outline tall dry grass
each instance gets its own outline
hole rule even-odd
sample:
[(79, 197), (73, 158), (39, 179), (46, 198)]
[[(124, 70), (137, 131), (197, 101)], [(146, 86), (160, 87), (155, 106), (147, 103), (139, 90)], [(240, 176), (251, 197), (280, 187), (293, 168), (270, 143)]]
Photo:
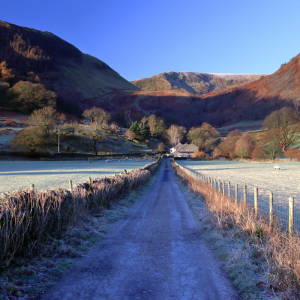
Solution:
[(148, 180), (153, 172), (158, 168), (159, 162), (155, 162), (144, 167), (128, 173), (123, 173), (112, 178), (97, 179), (91, 182), (77, 185), (72, 192), (64, 189), (50, 190), (45, 190), (40, 192), (26, 191), (21, 191), (7, 195), (5, 199), (0, 199), (0, 262), (4, 261), (8, 264), (15, 256), (25, 252), (30, 252), (39, 248), (43, 239), (50, 234), (55, 234), (63, 232), (70, 224), (75, 224), (80, 218), (84, 218), (87, 214), (103, 206), (108, 208), (112, 202), (116, 201), (126, 193), (144, 183)]
[(283, 299), (300, 299), (300, 239), (298, 233), (289, 238), (288, 232), (282, 229), (275, 216), (272, 227), (269, 223), (269, 216), (258, 213), (256, 217), (253, 208), (242, 202), (238, 203), (212, 188), (205, 182), (197, 180), (188, 174), (174, 163), (173, 166), (177, 174), (191, 190), (202, 195), (213, 218), (218, 227), (223, 230), (238, 228), (242, 234), (244, 239), (254, 244), (263, 252), (268, 264), (269, 283), (272, 290), (278, 291)]

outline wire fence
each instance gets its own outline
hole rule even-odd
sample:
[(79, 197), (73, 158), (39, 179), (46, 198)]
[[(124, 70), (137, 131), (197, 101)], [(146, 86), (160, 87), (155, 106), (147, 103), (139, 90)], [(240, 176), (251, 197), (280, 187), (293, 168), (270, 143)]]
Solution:
[(250, 187), (246, 185), (240, 185), (227, 181), (205, 176), (199, 173), (190, 170), (180, 165), (174, 161), (176, 165), (188, 175), (192, 177), (194, 180), (203, 182), (219, 193), (230, 198), (237, 203), (245, 203), (248, 207), (253, 209), (256, 215), (261, 214), (265, 215), (271, 224), (276, 217), (283, 230), (289, 230), (289, 234), (293, 235), (295, 231), (300, 232), (300, 202), (295, 202), (293, 197), (289, 197), (288, 205), (276, 201), (274, 197), (273, 193), (269, 193), (268, 200), (263, 192), (256, 187)]

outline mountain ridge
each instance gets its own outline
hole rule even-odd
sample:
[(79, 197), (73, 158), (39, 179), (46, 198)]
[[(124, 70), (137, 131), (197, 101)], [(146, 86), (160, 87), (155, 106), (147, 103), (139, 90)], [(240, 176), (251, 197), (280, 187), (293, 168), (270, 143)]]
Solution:
[(189, 72), (177, 72), (171, 71), (169, 72), (163, 72), (148, 78), (138, 79), (140, 80), (130, 81), (134, 84), (139, 88), (143, 90), (152, 90), (156, 91), (165, 90), (169, 90), (193, 94), (204, 94), (212, 92), (217, 92), (225, 90), (232, 87), (255, 81), (262, 78), (267, 75), (263, 74), (223, 74), (211, 73)]

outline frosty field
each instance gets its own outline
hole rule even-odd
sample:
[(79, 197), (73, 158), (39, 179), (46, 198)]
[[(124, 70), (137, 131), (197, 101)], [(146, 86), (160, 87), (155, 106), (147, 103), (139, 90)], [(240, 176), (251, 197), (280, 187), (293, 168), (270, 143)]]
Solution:
[(138, 162), (133, 160), (109, 162), (99, 161), (91, 161), (91, 164), (86, 161), (0, 161), (0, 193), (29, 188), (30, 184), (34, 184), (36, 190), (47, 189), (57, 187), (68, 188), (70, 179), (72, 180), (74, 185), (80, 182), (84, 182), (88, 181), (88, 177), (92, 177), (92, 179), (98, 178), (106, 176), (110, 176), (116, 173), (124, 172), (124, 168), (128, 171), (142, 167), (151, 162), (150, 160), (142, 159)]
[[(239, 199), (242, 199), (242, 189), (244, 185), (247, 185), (247, 203), (253, 203), (253, 193), (254, 187), (258, 187), (259, 208), (268, 213), (268, 201), (269, 193), (272, 192), (274, 200), (274, 209), (276, 209), (279, 215), (285, 218), (288, 213), (288, 201), (289, 197), (294, 197), (295, 205), (295, 223), (300, 223), (300, 193), (300, 162), (262, 163), (250, 163), (235, 161), (177, 161), (177, 163), (188, 169), (199, 173), (207, 177), (211, 177), (218, 180), (225, 181), (226, 189), (227, 194), (227, 184), (229, 180), (231, 183), (231, 195), (234, 195), (234, 185), (237, 183), (239, 187)], [(278, 171), (274, 169), (275, 164), (279, 166), (280, 170)]]

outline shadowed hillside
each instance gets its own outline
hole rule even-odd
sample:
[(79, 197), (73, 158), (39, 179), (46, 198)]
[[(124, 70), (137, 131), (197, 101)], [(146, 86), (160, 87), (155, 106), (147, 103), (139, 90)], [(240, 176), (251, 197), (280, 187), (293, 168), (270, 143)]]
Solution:
[(247, 83), (255, 81), (264, 77), (266, 75), (244, 74), (211, 74), (207, 73), (187, 72), (165, 72), (151, 77), (138, 80), (131, 82), (138, 87), (143, 90), (154, 90), (152, 91), (170, 90), (178, 92), (198, 94), (204, 94), (212, 92), (218, 92)]
[(292, 59), (289, 63), (285, 64), (275, 73), (251, 83), (249, 83), (220, 92), (210, 93), (202, 95), (186, 93), (182, 93), (175, 91), (138, 91), (121, 95), (111, 95), (106, 104), (110, 110), (117, 105), (122, 106), (124, 111), (126, 110), (136, 114), (139, 111), (147, 115), (153, 113), (161, 117), (166, 118), (168, 122), (186, 126), (187, 127), (198, 126), (203, 122), (207, 122), (219, 127), (245, 120), (261, 120), (273, 111), (284, 106), (290, 106), (298, 109), (300, 105), (300, 54)]
[[(0, 21), (0, 63), (5, 62), (8, 70), (12, 69), (14, 76), (9, 82), (11, 86), (20, 80), (38, 82), (45, 86), (45, 88), (56, 93), (57, 97), (57, 103), (59, 108), (75, 113), (83, 109), (90, 98), (100, 98), (105, 94), (112, 91), (128, 89), (133, 90), (139, 89), (127, 81), (105, 63), (98, 59), (89, 55), (81, 53), (77, 48), (51, 33), (18, 26)], [(9, 106), (9, 99), (7, 102), (1, 105), (5, 106)]]
[[(94, 57), (82, 53), (75, 47), (51, 33), (18, 26), (0, 21), (0, 98), (1, 106), (10, 107), (11, 98), (7, 96), (9, 90), (21, 81), (40, 84), (49, 91), (53, 92), (57, 95), (55, 99), (58, 109), (65, 112), (80, 115), (83, 110), (95, 106), (101, 107), (113, 114), (113, 120), (122, 125), (128, 125), (128, 121), (155, 114), (166, 119), (166, 123), (183, 125), (187, 127), (198, 126), (204, 121), (218, 127), (246, 120), (260, 120), (274, 110), (286, 106), (292, 106), (298, 108), (300, 104), (300, 68), (299, 55), (283, 66), (274, 74), (257, 79), (263, 75), (222, 75), (185, 72), (178, 73), (172, 72), (156, 75), (163, 80), (150, 80), (151, 84), (147, 88), (158, 89), (162, 91), (141, 90), (137, 87), (123, 78), (106, 64)], [(252, 82), (229, 88), (228, 87), (250, 81)], [(142, 89), (147, 87), (140, 80)], [(53, 94), (48, 94), (49, 98), (54, 99)], [(45, 94), (44, 90), (38, 89)]]

